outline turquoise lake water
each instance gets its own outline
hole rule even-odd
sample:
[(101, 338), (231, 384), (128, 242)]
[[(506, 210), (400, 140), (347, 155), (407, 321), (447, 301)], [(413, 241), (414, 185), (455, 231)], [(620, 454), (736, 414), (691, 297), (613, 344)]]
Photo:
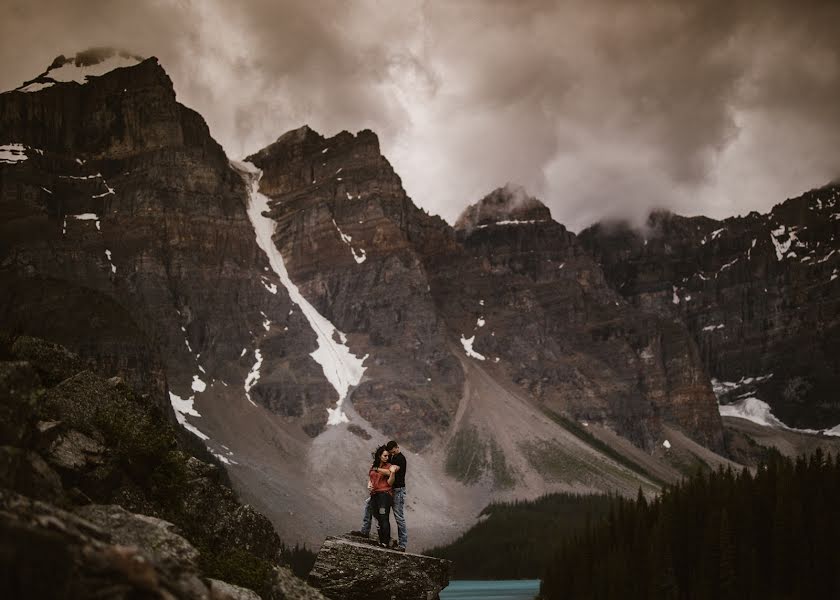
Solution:
[(454, 580), (440, 594), (440, 600), (532, 600), (539, 591), (540, 580), (512, 580), (490, 581), (462, 580)]

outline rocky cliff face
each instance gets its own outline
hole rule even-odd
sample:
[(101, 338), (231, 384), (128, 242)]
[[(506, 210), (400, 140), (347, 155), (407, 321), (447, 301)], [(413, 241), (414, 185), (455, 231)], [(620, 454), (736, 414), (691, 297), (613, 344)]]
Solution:
[(319, 312), (347, 336), (349, 345), (357, 355), (368, 355), (364, 380), (352, 393), (352, 404), (361, 416), (378, 429), (420, 450), (445, 430), (455, 412), (464, 377), (456, 360), (447, 348), (445, 327), (437, 312), (421, 254), (433, 247), (440, 253), (457, 246), (446, 224), (421, 212), (406, 195), (398, 177), (380, 151), (377, 136), (368, 130), (354, 135), (344, 132), (328, 140), (305, 126), (284, 135), (248, 160), (263, 171), (259, 190), (271, 199), (270, 218), (277, 224), (273, 240), (283, 256), (290, 277)]
[(719, 221), (702, 217), (687, 218), (661, 212), (651, 214), (645, 232), (635, 231), (621, 224), (599, 224), (581, 233), (580, 240), (599, 260), (610, 283), (632, 304), (678, 319), (689, 328), (723, 403), (752, 396), (769, 403), (778, 419), (793, 427), (820, 429), (840, 424), (840, 407), (835, 390), (840, 382), (840, 366), (837, 361), (840, 320), (840, 249), (839, 228), (840, 185), (828, 185), (777, 205), (767, 214), (752, 213)]
[(648, 450), (663, 440), (661, 426), (664, 421), (682, 428), (691, 436), (713, 449), (722, 450), (721, 423), (714, 406), (714, 398), (696, 348), (683, 326), (632, 307), (609, 286), (601, 270), (573, 235), (551, 218), (548, 208), (518, 188), (507, 187), (495, 191), (463, 213), (456, 225), (456, 236), (463, 250), (450, 261), (438, 261), (433, 285), (439, 309), (472, 357), (488, 363), (498, 363), (498, 370), (548, 409), (582, 421), (594, 421), (608, 425)]
[(5, 328), (49, 337), (118, 370), (133, 382), (144, 384), (163, 398), (164, 371), (174, 394), (184, 398), (230, 385), (242, 391), (249, 372), (260, 362), (258, 350), (282, 333), (289, 349), (282, 362), (275, 354), (267, 357), (265, 369), (281, 376), (294, 370), (296, 383), (280, 386), (267, 375), (253, 397), (316, 431), (323, 425), (327, 413), (313, 415), (299, 398), (323, 393), (325, 385), (308, 353), (314, 349), (314, 337), (277, 284), (246, 213), (247, 189), (240, 175), (231, 169), (222, 148), (212, 139), (201, 116), (177, 103), (170, 80), (155, 58), (85, 80), (56, 83), (33, 92), (13, 91), (0, 95), (0, 138), (10, 148), (20, 148), (15, 160), (0, 162), (0, 216), (3, 287), (2, 310)]

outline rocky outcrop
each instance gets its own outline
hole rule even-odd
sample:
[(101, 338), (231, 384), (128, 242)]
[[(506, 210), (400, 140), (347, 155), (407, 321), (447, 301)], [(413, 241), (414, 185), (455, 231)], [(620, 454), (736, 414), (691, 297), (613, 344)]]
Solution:
[[(5, 597), (30, 599), (65, 598), (69, 600), (92, 598), (169, 598), (207, 600), (255, 600), (261, 597), (249, 589), (203, 576), (199, 566), (199, 553), (170, 523), (153, 517), (131, 513), (118, 506), (88, 505), (73, 513), (44, 502), (36, 501), (0, 488), (0, 585)], [(290, 583), (295, 579), (288, 571), (277, 569), (274, 591), (264, 597), (304, 600), (321, 600), (323, 596), (302, 582)], [(283, 587), (289, 588), (290, 593), (283, 593)]]
[(840, 349), (840, 282), (835, 280), (840, 272), (840, 185), (829, 185), (777, 205), (767, 214), (752, 213), (719, 221), (702, 217), (683, 217), (663, 212), (653, 213), (642, 231), (620, 224), (599, 224), (581, 233), (580, 240), (601, 261), (608, 280), (629, 302), (685, 323), (695, 340), (704, 363), (723, 403), (752, 395), (770, 404), (776, 416), (790, 426), (819, 429), (840, 424), (840, 403), (835, 392), (840, 382), (840, 370), (836, 358)]
[[(294, 590), (293, 575), (276, 568), (283, 545), (268, 520), (248, 506), (240, 504), (217, 464), (203, 461), (178, 447), (176, 432), (153, 401), (138, 396), (118, 379), (106, 380), (87, 370), (75, 371), (85, 363), (65, 349), (34, 338), (5, 339), (0, 349), (0, 363), (0, 414), (8, 417), (0, 431), (0, 518), (4, 532), (0, 560), (5, 589), (22, 591), (10, 597), (63, 597), (88, 597), (100, 589), (153, 590), (165, 589), (178, 598), (208, 598), (207, 576), (256, 591), (265, 598), (305, 597), (284, 594), (278, 581)], [(57, 560), (60, 575), (48, 584), (37, 581), (52, 560)], [(217, 590), (215, 598), (236, 597)], [(26, 546), (27, 552), (15, 554), (13, 548)]]
[(309, 584), (318, 589), (328, 598), (336, 600), (437, 600), (439, 592), (449, 584), (451, 564), (448, 560), (396, 551), (383, 548), (371, 540), (349, 535), (327, 537), (320, 550), (316, 562), (308, 578)]

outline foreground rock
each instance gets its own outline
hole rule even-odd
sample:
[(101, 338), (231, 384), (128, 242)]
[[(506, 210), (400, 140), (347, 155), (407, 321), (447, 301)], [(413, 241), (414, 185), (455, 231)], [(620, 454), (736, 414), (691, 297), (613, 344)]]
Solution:
[[(255, 600), (261, 597), (249, 589), (218, 580), (203, 577), (199, 565), (199, 553), (171, 522), (130, 512), (116, 505), (89, 505), (72, 512), (0, 488), (0, 580), (0, 591), (5, 598), (168, 598), (212, 600)], [(276, 569), (274, 588), (267, 597), (294, 600), (322, 600), (323, 596), (299, 581), (286, 569)]]
[(39, 339), (22, 336), (15, 339), (0, 336), (0, 594), (0, 598), (247, 598), (316, 600), (322, 597), (279, 565), (284, 546), (267, 519), (248, 505), (241, 505), (212, 456), (203, 452), (204, 461), (179, 444), (175, 431), (152, 398), (140, 397), (120, 380), (104, 378), (85, 368), (84, 362), (64, 348)]
[(381, 548), (373, 541), (344, 534), (327, 538), (321, 548), (308, 580), (309, 584), (321, 591), (329, 599), (340, 600), (434, 600), (449, 583), (451, 566), (451, 561), (415, 554), (398, 552)]

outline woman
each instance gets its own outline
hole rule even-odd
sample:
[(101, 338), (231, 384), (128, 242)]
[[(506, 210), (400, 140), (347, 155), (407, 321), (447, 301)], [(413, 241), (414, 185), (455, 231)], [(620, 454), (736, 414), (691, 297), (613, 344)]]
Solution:
[(374, 460), (369, 472), (369, 478), (371, 494), (370, 507), (377, 519), (380, 546), (387, 547), (390, 541), (390, 524), (389, 517), (393, 492), (392, 488), (397, 467), (389, 464), (390, 454), (385, 445), (377, 448), (373, 455)]

